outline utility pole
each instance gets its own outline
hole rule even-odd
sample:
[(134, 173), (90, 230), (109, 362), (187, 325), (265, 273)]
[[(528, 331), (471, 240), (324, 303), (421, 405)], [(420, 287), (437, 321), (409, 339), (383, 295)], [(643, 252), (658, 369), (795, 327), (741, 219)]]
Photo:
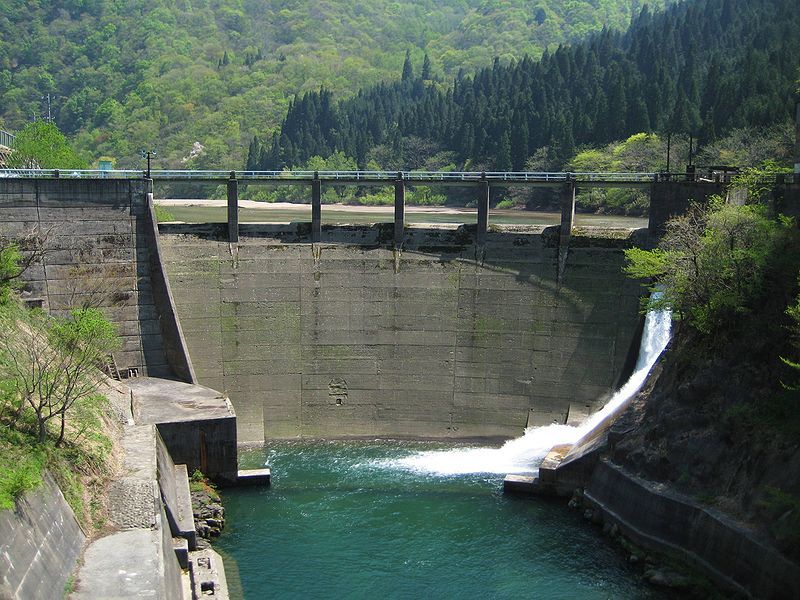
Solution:
[(140, 152), (142, 158), (147, 159), (147, 166), (145, 175), (147, 179), (151, 179), (151, 158), (158, 156), (155, 150), (148, 150), (142, 149)]
[(667, 132), (667, 164), (666, 169), (668, 175), (670, 172), (670, 163), (671, 141), (671, 132)]
[(51, 107), (51, 95), (52, 94), (48, 93), (40, 99), (48, 101), (47, 102), (47, 122), (52, 123), (53, 119), (52, 120)]

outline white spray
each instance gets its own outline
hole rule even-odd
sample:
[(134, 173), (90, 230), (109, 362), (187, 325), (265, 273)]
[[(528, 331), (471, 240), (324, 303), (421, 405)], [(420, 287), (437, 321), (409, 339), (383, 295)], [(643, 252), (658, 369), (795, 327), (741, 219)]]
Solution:
[(384, 462), (381, 466), (437, 475), (452, 475), (472, 473), (520, 474), (536, 472), (545, 455), (556, 445), (573, 444), (579, 440), (640, 390), (654, 363), (669, 341), (671, 324), (671, 313), (665, 311), (652, 311), (647, 314), (637, 362), (634, 372), (624, 386), (618, 390), (604, 407), (579, 426), (572, 426), (555, 424), (546, 426), (528, 428), (522, 437), (508, 441), (501, 448), (462, 448), (450, 450), (418, 452), (407, 457)]

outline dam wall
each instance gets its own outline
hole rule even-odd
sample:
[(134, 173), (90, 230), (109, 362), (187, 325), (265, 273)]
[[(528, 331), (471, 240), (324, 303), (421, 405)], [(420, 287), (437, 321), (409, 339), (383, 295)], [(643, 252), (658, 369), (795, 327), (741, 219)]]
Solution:
[(148, 230), (153, 231), (145, 195), (147, 182), (143, 180), (117, 180), (21, 179), (0, 179), (0, 236), (14, 240), (27, 239), (20, 249), (26, 252), (36, 251), (36, 259), (23, 276), (25, 283), (24, 297), (56, 315), (77, 307), (100, 308), (116, 324), (122, 340), (122, 348), (112, 355), (123, 377), (131, 370), (140, 375), (169, 376), (173, 373), (168, 363), (157, 302), (151, 281), (151, 260)]
[(637, 331), (641, 286), (622, 275), (623, 249), (643, 243), (647, 231), (574, 230), (559, 281), (559, 227), (491, 227), (484, 245), (476, 245), (471, 228), (406, 227), (402, 251), (393, 249), (393, 225), (322, 227), (322, 243), (312, 244), (309, 225), (240, 225), (239, 244), (229, 244), (226, 225), (160, 225), (161, 252), (198, 380), (203, 385), (226, 392), (236, 409), (239, 442), (259, 441), (266, 438), (354, 436), (409, 436), (453, 438), (519, 435), (526, 426), (581, 421), (601, 404), (621, 373)]

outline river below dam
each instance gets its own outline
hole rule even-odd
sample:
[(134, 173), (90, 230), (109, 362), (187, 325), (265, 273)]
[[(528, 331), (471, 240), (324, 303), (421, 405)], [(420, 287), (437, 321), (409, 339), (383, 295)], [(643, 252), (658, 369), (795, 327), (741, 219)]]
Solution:
[(506, 473), (534, 473), (548, 450), (558, 443), (576, 443), (622, 406), (638, 391), (670, 338), (671, 316), (666, 310), (647, 313), (637, 363), (628, 381), (612, 396), (604, 407), (580, 426), (554, 425), (530, 428), (522, 436), (494, 449), (442, 442), (374, 441), (270, 441), (262, 448), (240, 453), (240, 468), (272, 467), (274, 485), (268, 489), (227, 489), (223, 497), (229, 525), (216, 546), (225, 557), (232, 595), (247, 598), (461, 598), (616, 599), (665, 597), (647, 586), (615, 550), (577, 513), (566, 510), (562, 503), (502, 494), (502, 480)]
[(271, 465), (274, 477), (272, 488), (224, 490), (227, 528), (215, 546), (224, 556), (232, 596), (248, 598), (526, 598), (559, 599), (666, 598), (645, 584), (617, 550), (610, 546), (594, 527), (560, 503), (502, 495), (502, 474), (443, 474), (413, 466), (426, 456), (468, 451), (464, 446), (432, 442), (376, 441), (269, 442), (264, 448), (241, 453), (243, 469)]

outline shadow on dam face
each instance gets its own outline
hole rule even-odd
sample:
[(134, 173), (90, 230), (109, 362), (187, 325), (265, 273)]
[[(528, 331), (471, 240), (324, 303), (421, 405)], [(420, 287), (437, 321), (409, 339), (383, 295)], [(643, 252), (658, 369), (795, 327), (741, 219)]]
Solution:
[(386, 436), (450, 438), (516, 436), (528, 425), (582, 421), (616, 382), (636, 335), (642, 286), (623, 275), (624, 249), (643, 242), (646, 231), (586, 229), (573, 234), (562, 279), (558, 281), (558, 227), (515, 226), (492, 227), (483, 246), (474, 245), (470, 226), (453, 229), (408, 226), (402, 250), (393, 249), (391, 225), (323, 227), (323, 243), (311, 244), (308, 224), (241, 226), (239, 245), (228, 244), (224, 225), (160, 225), (163, 258), (199, 382), (228, 393), (236, 410), (241, 443), (269, 438)]

